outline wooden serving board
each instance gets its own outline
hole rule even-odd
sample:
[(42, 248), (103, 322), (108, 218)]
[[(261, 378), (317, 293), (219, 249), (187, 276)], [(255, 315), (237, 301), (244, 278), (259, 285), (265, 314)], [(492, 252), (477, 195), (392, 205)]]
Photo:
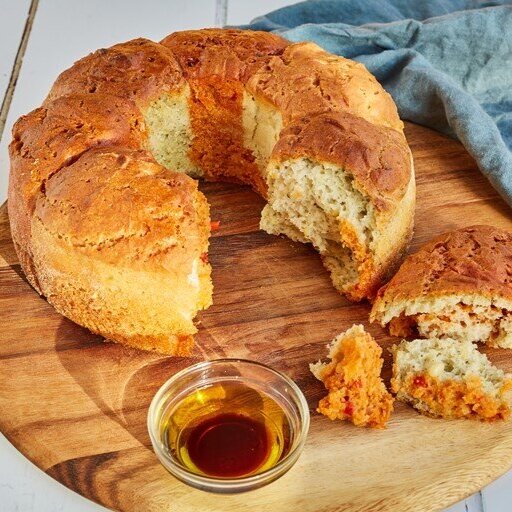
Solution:
[[(512, 464), (512, 422), (489, 424), (467, 421), (448, 421), (428, 419), (399, 403), (386, 431), (364, 430), (341, 422), (331, 422), (314, 411), (323, 389), (308, 371), (308, 363), (325, 356), (325, 345), (333, 336), (357, 322), (367, 325), (368, 304), (351, 304), (335, 292), (317, 254), (310, 247), (258, 231), (258, 220), (263, 201), (247, 188), (223, 184), (202, 184), (211, 205), (213, 220), (220, 220), (220, 229), (212, 236), (210, 257), (215, 284), (214, 305), (201, 315), (194, 356), (186, 359), (164, 357), (132, 350), (107, 342), (65, 319), (34, 292), (24, 279), (10, 238), (6, 204), (0, 210), (0, 430), (23, 453), (41, 469), (75, 491), (112, 509), (126, 511), (213, 511), (262, 512), (407, 511), (438, 510), (474, 492), (507, 470)], [(290, 375), (305, 393), (313, 416), (306, 449), (293, 470), (275, 483), (247, 494), (231, 496), (212, 495), (189, 488), (166, 473), (153, 454), (146, 429), (146, 414), (150, 400), (160, 385), (176, 371), (201, 360), (223, 357), (240, 357), (262, 361)], [(443, 231), (476, 223), (489, 223), (512, 229), (511, 211), (483, 177), (460, 144), (422, 127), (407, 125), (407, 135), (414, 154), (418, 188), (416, 227), (412, 250)], [(498, 366), (512, 372), (512, 351), (490, 349), (485, 351)], [(368, 329), (385, 348), (394, 341), (377, 326)], [(389, 378), (389, 356), (386, 352), (386, 374)]]

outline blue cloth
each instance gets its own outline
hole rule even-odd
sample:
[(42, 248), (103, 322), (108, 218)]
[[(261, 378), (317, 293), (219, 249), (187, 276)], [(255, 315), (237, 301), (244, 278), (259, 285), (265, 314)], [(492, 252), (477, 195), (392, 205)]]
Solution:
[(376, 77), (396, 101), (401, 118), (430, 127), (458, 138), (477, 162), (480, 169), (510, 205), (512, 205), (512, 9), (511, 2), (458, 0), (311, 0), (283, 8), (255, 20), (242, 28), (273, 31), (292, 41), (313, 41), (330, 52), (362, 62)]

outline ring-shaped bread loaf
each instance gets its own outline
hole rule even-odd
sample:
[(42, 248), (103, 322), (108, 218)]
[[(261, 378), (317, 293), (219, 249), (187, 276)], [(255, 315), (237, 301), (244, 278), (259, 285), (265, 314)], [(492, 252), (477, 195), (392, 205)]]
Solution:
[(16, 121), (10, 150), (11, 164), (8, 207), (13, 239), (24, 271), (30, 283), (63, 315), (109, 339), (139, 348), (180, 355), (190, 352), (196, 312), (211, 305), (212, 287), (207, 253), (210, 224), (208, 204), (193, 177), (248, 183), (269, 202), (262, 212), (261, 227), (268, 232), (311, 243), (318, 250), (336, 288), (352, 300), (370, 299), (401, 258), (411, 236), (415, 198), (415, 183), (411, 157), (394, 102), (363, 65), (328, 53), (312, 43), (292, 44), (274, 34), (226, 29), (209, 29), (174, 33), (158, 44), (141, 38), (100, 50), (80, 60), (59, 76), (42, 106)]

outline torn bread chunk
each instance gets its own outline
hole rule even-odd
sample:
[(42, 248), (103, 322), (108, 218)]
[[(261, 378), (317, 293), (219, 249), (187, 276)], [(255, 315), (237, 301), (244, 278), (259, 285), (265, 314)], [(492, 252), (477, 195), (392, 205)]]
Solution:
[[(324, 265), (330, 273), (333, 285), (351, 301), (360, 301), (366, 298), (373, 298), (380, 287), (396, 269), (406, 251), (411, 236), (415, 196), (415, 186), (410, 155), (403, 145), (403, 136), (393, 129), (375, 128), (368, 123), (347, 113), (339, 112), (319, 115), (292, 123), (283, 129), (270, 157), (265, 173), (268, 190), (268, 203), (262, 211), (260, 228), (271, 234), (283, 234), (295, 241), (312, 244), (320, 254)], [(375, 173), (370, 169), (383, 167), (387, 170)], [(393, 170), (394, 178), (391, 186), (391, 175), (388, 170)]]
[(404, 341), (392, 348), (394, 360), (393, 366), (392, 389), (398, 400), (409, 403), (421, 413), (432, 417), (451, 418), (467, 418), (489, 421), (508, 418), (510, 411), (510, 404), (512, 384), (512, 375), (506, 374), (491, 363), (486, 356), (478, 351), (475, 344), (451, 339), (440, 339), (434, 338), (425, 340), (418, 339), (410, 342)]
[(334, 338), (329, 347), (328, 357), (330, 361), (326, 363), (318, 362), (310, 365), (310, 369), (317, 379), (322, 380), (329, 394), (320, 400), (317, 411), (331, 419), (350, 420), (355, 426), (367, 426), (377, 428), (384, 428), (393, 409), (393, 399), (381, 378), (381, 371), (383, 363), (381, 356), (382, 350), (370, 334), (366, 333), (362, 325), (356, 325)]
[(427, 338), (449, 338), (461, 341), (482, 342), (495, 347), (512, 348), (512, 233), (495, 227), (479, 225), (457, 230), (440, 236), (425, 245), (417, 252), (407, 258), (391, 281), (379, 291), (369, 319), (388, 327), (391, 334), (397, 336), (415, 336)]

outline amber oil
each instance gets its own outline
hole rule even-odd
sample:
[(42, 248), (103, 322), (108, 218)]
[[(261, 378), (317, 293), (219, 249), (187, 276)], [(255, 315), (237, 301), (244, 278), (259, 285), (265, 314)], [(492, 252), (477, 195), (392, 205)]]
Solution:
[[(292, 427), (285, 411), (274, 399), (261, 391), (235, 380), (236, 381), (223, 381), (195, 389), (161, 417), (162, 438), (173, 455), (184, 467), (197, 474), (220, 477), (244, 477), (263, 472), (273, 467), (288, 453), (292, 432)], [(203, 445), (202, 452), (195, 451), (192, 442), (202, 425), (206, 425), (205, 432), (210, 434), (210, 440), (217, 446)], [(248, 431), (253, 436), (246, 441)], [(217, 468), (216, 472), (208, 471), (208, 468)], [(219, 431), (217, 435), (211, 430), (215, 428)], [(219, 459), (207, 461), (206, 457)], [(237, 430), (238, 425), (246, 428)]]

